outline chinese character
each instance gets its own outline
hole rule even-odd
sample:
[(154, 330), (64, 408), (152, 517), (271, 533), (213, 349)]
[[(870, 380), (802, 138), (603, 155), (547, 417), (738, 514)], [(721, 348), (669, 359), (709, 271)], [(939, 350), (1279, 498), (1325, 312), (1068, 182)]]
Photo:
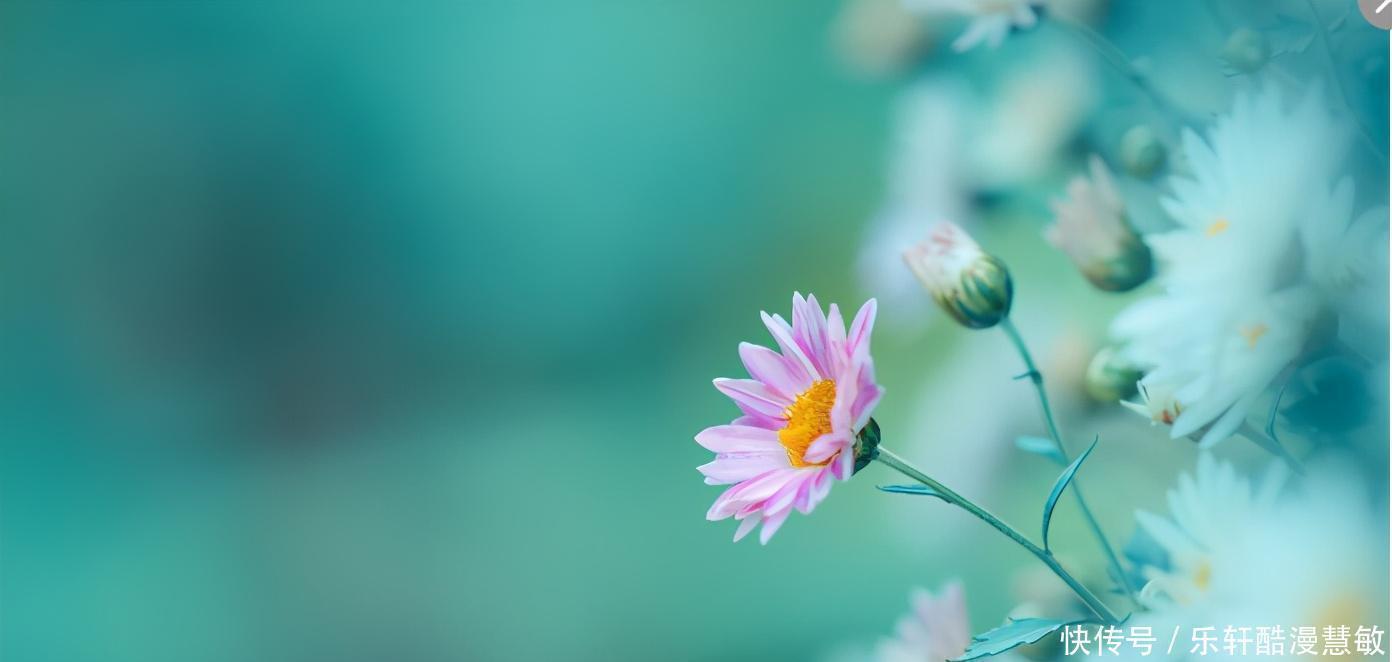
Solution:
[(1086, 656), (1090, 654), (1091, 633), (1083, 624), (1072, 626), (1065, 626), (1061, 633), (1061, 642), (1063, 646), (1065, 656), (1080, 654)]
[(1285, 656), (1285, 633), (1281, 625), (1274, 626), (1258, 626), (1256, 630), (1255, 647), (1254, 654), (1260, 656)]
[(1364, 626), (1359, 626), (1355, 634), (1355, 649), (1358, 654), (1368, 656), (1385, 654), (1385, 652), (1381, 647), (1383, 632), (1378, 626), (1372, 626), (1371, 628)]
[(1324, 648), (1323, 655), (1340, 656), (1349, 655), (1348, 642), (1350, 631), (1350, 627), (1346, 625), (1334, 626), (1325, 626), (1323, 630), (1324, 640)]
[(1317, 655), (1315, 648), (1317, 641), (1317, 635), (1315, 626), (1291, 626), (1290, 631), (1293, 638), (1290, 648), (1290, 655)]
[(1224, 651), (1229, 655), (1246, 655), (1248, 651), (1248, 645), (1253, 642), (1248, 635), (1250, 628), (1245, 626), (1236, 628), (1230, 625), (1223, 630), (1224, 638)]
[(1130, 640), (1133, 648), (1138, 650), (1140, 656), (1149, 656), (1151, 652), (1156, 639), (1153, 635), (1151, 626), (1131, 626), (1130, 631)]
[(1189, 652), (1204, 656), (1218, 651), (1215, 635), (1215, 627), (1211, 626), (1197, 627), (1192, 630), (1191, 640), (1195, 643)]
[(1118, 656), (1120, 647), (1124, 643), (1125, 637), (1123, 632), (1120, 628), (1110, 625), (1105, 628), (1099, 630), (1097, 642), (1099, 655), (1104, 654), (1104, 649), (1113, 656)]

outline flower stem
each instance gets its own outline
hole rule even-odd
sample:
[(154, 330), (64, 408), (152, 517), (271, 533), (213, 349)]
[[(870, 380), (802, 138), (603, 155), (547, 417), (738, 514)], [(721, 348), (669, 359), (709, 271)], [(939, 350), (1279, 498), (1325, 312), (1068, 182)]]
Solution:
[(1052, 570), (1054, 574), (1067, 584), (1090, 609), (1107, 624), (1116, 624), (1120, 620), (1108, 607), (1060, 564), (1051, 552), (1036, 545), (1021, 533), (988, 511), (928, 476), (888, 449), (881, 445), (877, 448), (875, 459), (914, 480), (930, 488), (946, 501), (963, 509), (985, 522), (1026, 549)]
[(1050, 22), (1084, 43), (1095, 51), (1126, 80), (1134, 86), (1140, 93), (1149, 98), (1160, 112), (1177, 125), (1190, 124), (1194, 123), (1194, 118), (1176, 106), (1154, 88), (1147, 77), (1139, 71), (1127, 56), (1108, 39), (1083, 23), (1052, 13)]
[[(1050, 437), (1066, 462), (1071, 462), (1072, 458), (1065, 446), (1054, 419), (1044, 384), (1042, 373), (1038, 370), (1022, 337), (1010, 318), (1006, 317), (1000, 325), (1012, 342), (1027, 367), (1028, 375), (1036, 390), (1041, 410)], [(1088, 524), (1105, 555), (1112, 572), (1129, 598), (1135, 601), (1135, 591), (1114, 550), (1105, 535), (1085, 499), (1079, 478), (1075, 476), (1070, 484), (1070, 488)]]
[(1329, 75), (1332, 80), (1346, 111), (1357, 127), (1365, 144), (1379, 160), (1384, 161), (1388, 160), (1388, 154), (1373, 137), (1368, 127), (1350, 102), (1338, 68), (1323, 20), (1312, 0), (1306, 0), (1306, 5), (1313, 17), (1315, 24), (1315, 33), (1321, 44), (1329, 70)]

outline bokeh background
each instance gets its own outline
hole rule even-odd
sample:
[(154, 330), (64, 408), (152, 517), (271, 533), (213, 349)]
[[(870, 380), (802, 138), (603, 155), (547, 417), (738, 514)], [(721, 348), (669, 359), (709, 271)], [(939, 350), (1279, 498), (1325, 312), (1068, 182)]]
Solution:
[[(877, 416), (889, 445), (1028, 529), (1057, 469), (1012, 448), (1013, 437), (1042, 431), (1018, 362), (1000, 333), (961, 331), (913, 288), (896, 255), (921, 229), (893, 201), (920, 193), (965, 224), (1014, 270), (1017, 318), (1042, 362), (1074, 445), (1102, 435), (1085, 477), (1098, 515), (1118, 543), (1131, 532), (1135, 507), (1161, 508), (1176, 469), (1193, 466), (1195, 450), (1115, 408), (1088, 403), (1078, 382), (1112, 315), (1137, 296), (1095, 293), (1041, 237), (1048, 205), (1093, 151), (1116, 159), (1126, 130), (1143, 124), (1174, 140), (1143, 97), (1072, 36), (1044, 27), (960, 56), (946, 47), (961, 21), (905, 23), (874, 2), (479, 2), (456, 3), (3, 3), (0, 11), (0, 439), (0, 656), (7, 660), (808, 660), (847, 655), (890, 633), (913, 588), (964, 579), (975, 624), (988, 627), (1021, 602), (1048, 604), (1059, 590), (1031, 559), (958, 511), (873, 489), (896, 478), (875, 466), (842, 487), (811, 517), (794, 517), (768, 546), (729, 542), (734, 525), (703, 520), (717, 492), (694, 469), (709, 458), (691, 436), (735, 414), (709, 380), (740, 375), (739, 341), (768, 342), (757, 312), (787, 312), (793, 290), (853, 308), (872, 295), (882, 300), (876, 363), (888, 393)], [(1226, 72), (1219, 57), (1233, 29), (1279, 22), (1264, 2), (1075, 2), (1050, 3), (1112, 37), (1186, 113), (1209, 118), (1253, 80)], [(1340, 75), (1381, 145), (1387, 143), (1387, 40), (1353, 12), (1335, 33)], [(1054, 536), (1063, 557), (1100, 569), (1074, 510), (1061, 506)], [(1385, 486), (1386, 407), (1375, 401), (1366, 436), (1372, 479)], [(1387, 164), (1363, 154), (1353, 166), (1367, 201), (1386, 200)], [(1320, 56), (1299, 54), (1282, 64), (1298, 80), (1326, 73)], [(1262, 454), (1234, 441), (1225, 456), (1258, 467)], [(1353, 3), (1317, 2), (1331, 23)]]

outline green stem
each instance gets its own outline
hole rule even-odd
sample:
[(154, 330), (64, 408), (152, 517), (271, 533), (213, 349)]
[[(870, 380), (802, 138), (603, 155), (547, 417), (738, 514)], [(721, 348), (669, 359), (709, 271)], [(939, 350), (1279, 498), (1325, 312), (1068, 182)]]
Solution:
[[(1022, 337), (1010, 318), (1007, 317), (999, 324), (1011, 340), (1026, 366), (1028, 375), (1035, 388), (1049, 435), (1065, 462), (1071, 462), (1072, 458), (1065, 446), (1054, 419), (1044, 384), (1042, 373), (1038, 370)], [(1074, 476), (1070, 484), (1071, 490), (1087, 523), (1103, 551), (1114, 574), (1129, 598), (1135, 601), (1135, 591), (1113, 548), (1109, 542), (1087, 503), (1078, 477)]]
[(1059, 563), (1052, 553), (1035, 544), (1018, 531), (988, 511), (931, 478), (880, 444), (876, 451), (875, 459), (914, 480), (930, 488), (946, 501), (965, 510), (1005, 535), (1030, 552), (1052, 570), (1054, 574), (1064, 581), (1095, 614), (1107, 624), (1119, 624), (1119, 618), (1099, 599)]
[(1356, 125), (1366, 145), (1378, 159), (1385, 162), (1388, 158), (1388, 154), (1377, 142), (1373, 137), (1370, 130), (1351, 104), (1337, 66), (1323, 20), (1312, 0), (1306, 0), (1306, 4), (1315, 22), (1315, 32), (1321, 44), (1329, 70), (1329, 75), (1333, 82), (1345, 109)]
[(1050, 23), (1059, 27), (1094, 50), (1126, 80), (1130, 83), (1142, 94), (1150, 99), (1166, 118), (1178, 125), (1195, 123), (1193, 117), (1177, 107), (1155, 89), (1147, 77), (1138, 70), (1128, 57), (1109, 40), (1091, 28), (1079, 22), (1051, 13)]

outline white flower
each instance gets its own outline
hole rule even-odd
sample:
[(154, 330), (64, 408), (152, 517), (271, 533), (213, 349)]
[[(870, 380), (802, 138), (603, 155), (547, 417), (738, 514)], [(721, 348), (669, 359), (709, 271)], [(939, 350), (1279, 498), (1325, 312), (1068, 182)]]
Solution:
[(1144, 244), (1126, 219), (1124, 202), (1107, 167), (1100, 157), (1093, 155), (1089, 161), (1091, 177), (1081, 176), (1074, 178), (1068, 185), (1066, 198), (1051, 203), (1056, 222), (1045, 230), (1045, 238), (1069, 257), (1088, 280), (1101, 289), (1109, 291), (1128, 291), (1148, 280), (1152, 271), (1152, 260), (1149, 248)]
[(1346, 177), (1331, 189), (1320, 193), (1313, 201), (1311, 209), (1301, 220), (1299, 231), (1304, 250), (1305, 268), (1311, 280), (1329, 299), (1339, 299), (1376, 277), (1380, 260), (1385, 259), (1387, 240), (1387, 208), (1373, 208), (1355, 216), (1354, 211), (1354, 187), (1351, 179)]
[(1275, 377), (1302, 351), (1316, 318), (1318, 301), (1312, 288), (1301, 287), (1219, 305), (1207, 297), (1164, 296), (1134, 304), (1114, 321), (1113, 329), (1123, 335), (1146, 340), (1128, 346), (1130, 360), (1153, 367), (1139, 383), (1146, 413), (1153, 421), (1172, 425), (1171, 436), (1178, 439), (1202, 431), (1200, 445), (1207, 448), (1233, 435), (1241, 426), (1249, 410)]
[(954, 13), (968, 16), (972, 19), (964, 33), (953, 42), (953, 48), (958, 52), (964, 52), (983, 42), (993, 48), (997, 48), (1012, 29), (1026, 29), (1034, 26), (1038, 19), (1036, 8), (1043, 4), (1043, 0), (905, 0), (905, 5), (912, 10), (928, 13)]
[[(1141, 383), (1152, 399), (1146, 409), (1155, 421), (1173, 423), (1172, 436), (1178, 439), (1202, 431), (1201, 445), (1210, 446), (1238, 431), (1249, 411), (1270, 385), (1305, 349), (1322, 316), (1330, 314), (1330, 292), (1351, 274), (1366, 270), (1366, 260), (1347, 259), (1349, 243), (1369, 244), (1381, 215), (1351, 223), (1352, 185), (1342, 184), (1329, 191), (1335, 166), (1347, 143), (1347, 132), (1327, 114), (1315, 93), (1287, 110), (1273, 90), (1253, 96), (1239, 95), (1230, 114), (1217, 120), (1205, 142), (1189, 131), (1183, 136), (1182, 155), (1191, 172), (1170, 180), (1171, 195), (1161, 203), (1179, 227), (1144, 237), (1162, 266), (1164, 294), (1132, 305), (1115, 319), (1111, 333), (1124, 344), (1125, 357), (1148, 369)], [(1155, 394), (1163, 394), (1165, 402), (1154, 404)]]
[(895, 638), (883, 640), (877, 647), (875, 657), (880, 662), (921, 662), (925, 660), (946, 660), (961, 657), (970, 643), (972, 635), (962, 587), (959, 582), (952, 582), (943, 587), (937, 596), (923, 589), (916, 589), (911, 598), (912, 611), (898, 621)]
[(1349, 468), (1328, 466), (1313, 468), (1299, 492), (1277, 498), (1286, 476), (1276, 463), (1255, 487), (1228, 465), (1204, 453), (1194, 476), (1183, 474), (1168, 495), (1170, 518), (1139, 511), (1136, 516), (1142, 529), (1165, 551), (1166, 562), (1140, 568), (1148, 580), (1139, 597), (1151, 611), (1137, 622), (1185, 626), (1288, 626), (1365, 625), (1384, 622), (1386, 571), (1384, 521), (1373, 515), (1368, 498), (1349, 477)]
[(916, 58), (925, 50), (926, 36), (924, 25), (913, 16), (899, 0), (845, 0), (833, 26), (833, 37), (838, 52), (846, 62), (859, 73), (873, 77), (885, 76), (902, 72), (911, 66)]

